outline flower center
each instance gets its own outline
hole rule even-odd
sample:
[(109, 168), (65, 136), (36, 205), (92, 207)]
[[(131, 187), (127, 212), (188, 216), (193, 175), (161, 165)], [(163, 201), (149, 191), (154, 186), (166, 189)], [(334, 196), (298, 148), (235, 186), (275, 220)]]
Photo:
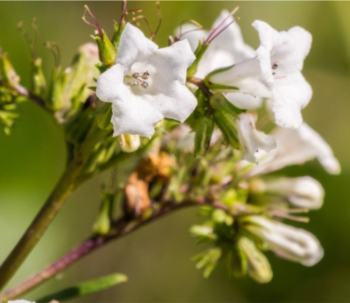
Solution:
[(147, 89), (149, 86), (149, 82), (148, 82), (150, 75), (151, 74), (147, 71), (143, 71), (145, 72), (134, 72), (130, 74), (125, 76), (126, 83), (130, 86), (135, 87), (142, 87), (143, 89)]

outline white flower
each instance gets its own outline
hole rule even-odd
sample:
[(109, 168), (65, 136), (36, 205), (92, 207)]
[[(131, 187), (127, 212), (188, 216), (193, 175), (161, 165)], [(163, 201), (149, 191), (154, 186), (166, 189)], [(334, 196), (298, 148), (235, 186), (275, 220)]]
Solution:
[(311, 49), (312, 35), (301, 27), (294, 27), (286, 31), (278, 32), (266, 23), (261, 21), (255, 21), (252, 26), (258, 31), (260, 40), (260, 45), (257, 51), (257, 57), (247, 60), (236, 65), (224, 72), (213, 75), (210, 79), (211, 82), (233, 86), (239, 88), (239, 92), (245, 93), (260, 97), (268, 98), (272, 100), (272, 110), (274, 114), (276, 123), (282, 127), (297, 128), (301, 125), (302, 121), (301, 110), (310, 102), (312, 95), (312, 90), (310, 86), (306, 81), (301, 73), (303, 66), (303, 61)]
[[(195, 76), (202, 79), (211, 72), (217, 69), (230, 66), (238, 63), (250, 58), (253, 58), (256, 54), (252, 47), (251, 47), (245, 43), (240, 29), (238, 24), (235, 22), (228, 27), (216, 38), (210, 43), (210, 45), (200, 61)], [(181, 39), (187, 39), (189, 42), (193, 51), (195, 51), (199, 42), (205, 40), (208, 36), (210, 31), (201, 30), (196, 26), (192, 24), (184, 24), (181, 28), (181, 34), (179, 27), (176, 31), (177, 36), (181, 35)], [(241, 108), (248, 109), (256, 108), (261, 105), (262, 99), (247, 94), (235, 93), (225, 93), (226, 98), (235, 105)], [(233, 17), (228, 17), (230, 13), (226, 10), (224, 10), (215, 21), (212, 28), (216, 28), (226, 19), (221, 28), (223, 28), (230, 23), (234, 21)]]
[(287, 199), (292, 205), (299, 207), (311, 209), (318, 209), (322, 207), (324, 196), (324, 191), (320, 183), (316, 180), (310, 177), (306, 176), (305, 177), (291, 178), (279, 178), (267, 179), (261, 180), (262, 184), (262, 191), (266, 193), (270, 193), (274, 194), (281, 195)]
[(253, 115), (249, 113), (239, 114), (239, 118), (237, 121), (237, 125), (239, 140), (241, 144), (244, 157), (244, 159), (253, 162), (257, 163), (260, 155), (268, 152), (277, 147), (274, 137), (266, 134), (260, 131), (256, 130), (255, 123), (255, 119)]
[(107, 102), (112, 102), (113, 110), (112, 122), (114, 126), (114, 135), (129, 134), (151, 137), (154, 132), (155, 125), (165, 117), (184, 122), (195, 108), (197, 103), (196, 99), (186, 86), (186, 79), (187, 69), (195, 59), (194, 55), (187, 41), (180, 41), (167, 48), (159, 49), (157, 45), (145, 37), (139, 29), (131, 25), (127, 24), (122, 34), (116, 64), (98, 77), (96, 94), (100, 100)]
[(335, 157), (329, 145), (325, 142), (321, 136), (305, 123), (304, 123), (297, 129), (285, 129), (281, 128), (274, 132), (273, 135), (277, 143), (277, 148), (264, 156), (264, 158), (260, 158), (259, 165), (256, 166), (249, 170), (247, 176), (254, 176), (260, 174), (264, 174), (281, 169), (287, 166), (294, 165), (300, 165), (317, 157), (318, 160), (328, 173), (333, 174), (339, 174), (341, 170), (339, 162)]
[(247, 230), (260, 238), (268, 244), (269, 249), (275, 252), (277, 256), (299, 263), (306, 266), (312, 266), (319, 262), (323, 255), (323, 250), (319, 242), (314, 235), (304, 230), (300, 229), (275, 221), (259, 216), (250, 216), (243, 220), (248, 224), (244, 226)]

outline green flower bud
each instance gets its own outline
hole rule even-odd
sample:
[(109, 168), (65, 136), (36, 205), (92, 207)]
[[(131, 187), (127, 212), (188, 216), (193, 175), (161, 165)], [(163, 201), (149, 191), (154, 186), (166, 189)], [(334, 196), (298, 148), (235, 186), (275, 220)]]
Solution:
[(214, 122), (209, 118), (204, 116), (196, 120), (196, 132), (195, 136), (194, 153), (197, 156), (204, 156), (209, 148), (212, 135), (214, 128)]
[(102, 29), (102, 38), (98, 35), (94, 36), (93, 37), (97, 43), (99, 50), (99, 56), (100, 60), (104, 66), (109, 67), (116, 63), (115, 62), (117, 57), (117, 52), (114, 46), (104, 31)]
[(31, 89), (33, 94), (41, 97), (44, 97), (46, 91), (47, 85), (45, 77), (43, 72), (42, 65), (42, 58), (38, 58), (33, 61), (32, 66), (32, 77), (31, 81), (32, 81), (31, 85)]
[(7, 54), (3, 54), (0, 50), (0, 79), (3, 83), (5, 85), (9, 86), (14, 87), (19, 84), (20, 78), (17, 74), (10, 61), (8, 58)]
[(114, 28), (114, 33), (112, 38), (112, 42), (116, 50), (119, 47), (121, 35), (126, 25), (126, 22), (125, 22), (120, 26), (122, 27), (118, 27), (118, 25), (119, 24), (115, 23)]
[(236, 117), (229, 113), (225, 111), (219, 110), (215, 110), (212, 117), (213, 117), (215, 124), (219, 127), (223, 134), (228, 145), (238, 149), (240, 148), (237, 129), (235, 121)]
[(93, 226), (93, 234), (96, 235), (105, 235), (109, 232), (111, 224), (111, 216), (113, 211), (114, 201), (115, 196), (109, 193), (102, 193), (102, 198), (100, 210), (98, 217)]

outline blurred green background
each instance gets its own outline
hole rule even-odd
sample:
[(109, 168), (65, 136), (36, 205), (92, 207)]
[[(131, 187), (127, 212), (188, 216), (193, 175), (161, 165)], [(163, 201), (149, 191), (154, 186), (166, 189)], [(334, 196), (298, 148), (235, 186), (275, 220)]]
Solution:
[[(248, 279), (230, 279), (224, 266), (217, 269), (209, 279), (203, 279), (200, 272), (195, 269), (191, 258), (199, 249), (190, 237), (188, 230), (192, 223), (199, 220), (196, 210), (185, 210), (168, 217), (100, 250), (30, 294), (27, 298), (32, 299), (82, 280), (87, 280), (114, 272), (122, 272), (129, 276), (129, 282), (99, 294), (84, 298), (79, 302), (312, 302), (350, 302), (350, 195), (349, 191), (350, 163), (349, 155), (350, 141), (350, 2), (175, 2), (161, 2), (163, 22), (156, 42), (165, 47), (167, 38), (184, 19), (195, 19), (208, 29), (222, 9), (231, 9), (239, 5), (240, 24), (247, 42), (255, 47), (259, 46), (257, 34), (250, 25), (256, 19), (264, 20), (280, 31), (299, 24), (313, 34), (313, 46), (305, 64), (304, 74), (313, 87), (314, 93), (312, 101), (303, 113), (305, 120), (329, 142), (342, 165), (342, 174), (336, 177), (326, 175), (316, 162), (310, 163), (307, 167), (287, 169), (286, 173), (293, 175), (311, 174), (322, 182), (326, 190), (325, 206), (320, 210), (311, 214), (311, 223), (304, 227), (316, 234), (325, 248), (325, 257), (316, 267), (308, 268), (276, 258), (273, 254), (268, 254), (274, 270), (274, 279), (269, 285), (260, 285)], [(21, 116), (9, 137), (0, 132), (0, 260), (4, 259), (34, 217), (62, 172), (65, 156), (62, 134), (45, 113), (33, 104), (27, 103), (21, 105)], [(63, 66), (68, 65), (77, 48), (82, 44), (92, 40), (89, 36), (93, 31), (81, 21), (84, 2), (0, 2), (0, 45), (9, 55), (21, 77), (24, 85), (28, 83), (30, 53), (27, 44), (16, 28), (17, 22), (23, 20), (28, 27), (32, 17), (37, 17), (40, 33), (39, 55), (44, 58), (46, 73), (52, 68), (53, 62), (51, 55), (41, 44), (47, 40), (54, 40), (60, 45)], [(88, 182), (75, 193), (11, 283), (17, 283), (51, 262), (72, 248), (88, 235), (99, 204), (99, 193), (101, 182), (109, 176), (106, 174)], [(119, 20), (121, 2), (89, 2), (90, 7), (107, 33), (112, 33), (113, 20)], [(154, 27), (157, 23), (155, 3), (131, 1), (128, 8), (141, 8)]]

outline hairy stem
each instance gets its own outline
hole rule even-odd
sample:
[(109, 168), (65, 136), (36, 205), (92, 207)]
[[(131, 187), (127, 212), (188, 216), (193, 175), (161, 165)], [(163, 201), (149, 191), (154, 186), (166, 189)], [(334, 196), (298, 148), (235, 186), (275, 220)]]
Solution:
[(59, 211), (65, 203), (75, 187), (75, 183), (82, 169), (88, 158), (89, 154), (102, 132), (97, 129), (93, 123), (86, 140), (82, 144), (80, 148), (62, 176), (51, 194), (39, 212), (36, 217), (0, 268), (0, 289), (2, 289), (12, 277), (41, 238)]
[(111, 231), (109, 235), (102, 237), (92, 237), (88, 239), (76, 248), (62, 257), (33, 276), (19, 285), (7, 291), (0, 296), (0, 303), (2, 303), (8, 300), (16, 298), (39, 286), (43, 283), (83, 258), (111, 241), (119, 239), (160, 218), (177, 210), (192, 206), (196, 206), (209, 205), (222, 210), (228, 210), (227, 206), (207, 199), (201, 199), (194, 201), (185, 201), (181, 203), (168, 203), (159, 210), (153, 213), (153, 215), (147, 219), (138, 222), (132, 221), (122, 218), (114, 223)]

